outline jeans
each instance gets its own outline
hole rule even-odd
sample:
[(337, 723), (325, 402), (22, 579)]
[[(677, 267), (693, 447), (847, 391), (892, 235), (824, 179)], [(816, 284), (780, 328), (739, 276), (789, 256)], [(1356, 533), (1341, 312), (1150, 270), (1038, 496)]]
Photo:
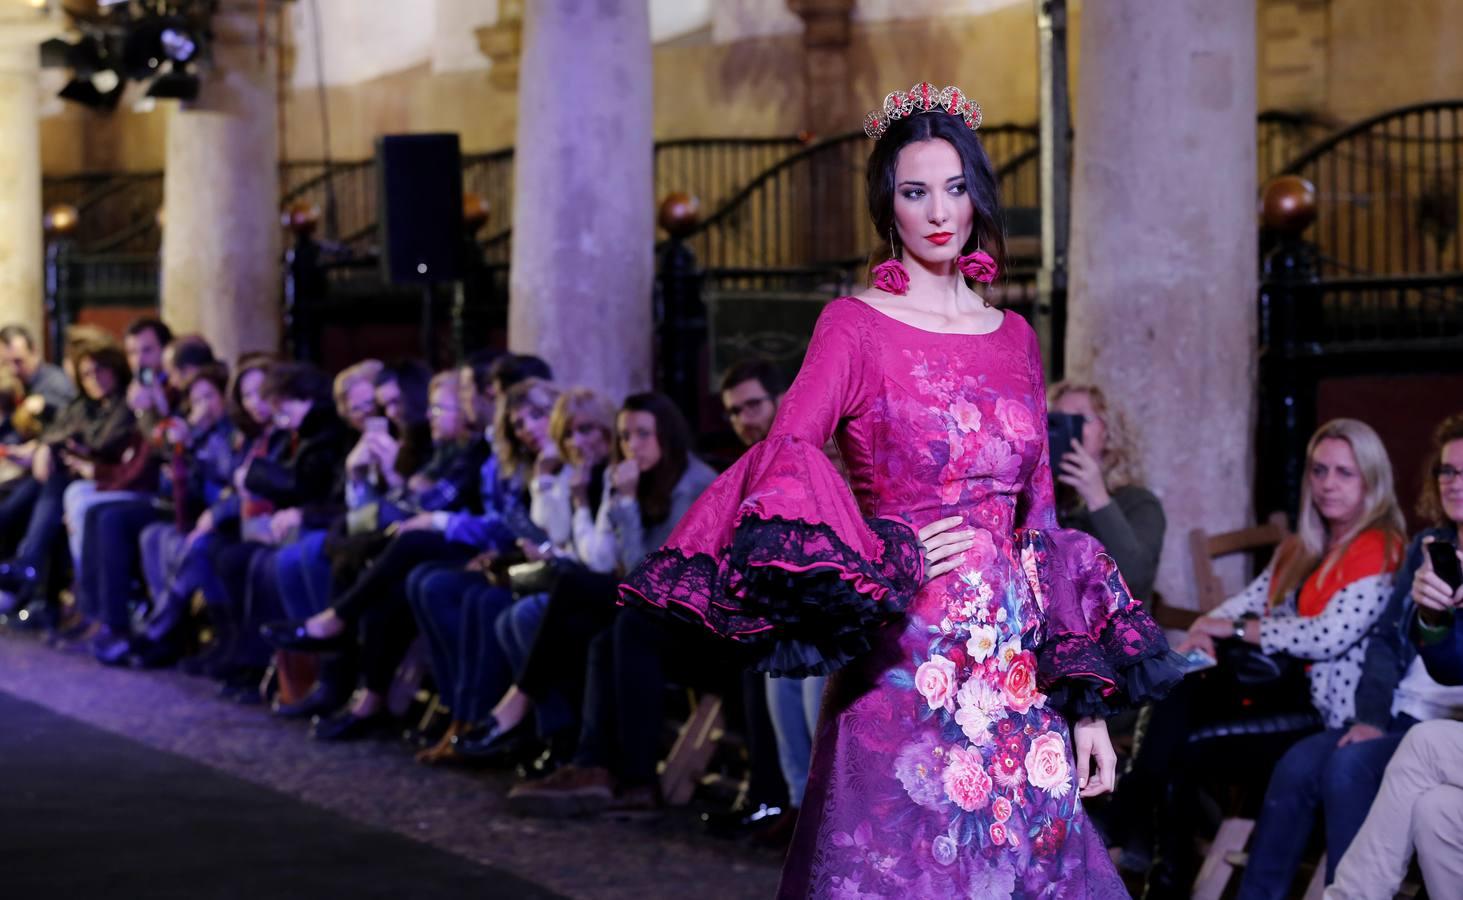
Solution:
[[(515, 675), (523, 669), (531, 653), (547, 612), (550, 594), (545, 593), (522, 597), (498, 615), (495, 625), (499, 645), (503, 649), (507, 663)], [(547, 689), (535, 701), (535, 712), (538, 734), (547, 738), (571, 728), (575, 723), (575, 711), (564, 692), (557, 689)]]
[(155, 606), (160, 606), (172, 598), (187, 599), (200, 590), (210, 606), (216, 610), (224, 609), (226, 592), (211, 561), (215, 549), (228, 541), (214, 533), (202, 535), (191, 547), (186, 544), (187, 535), (180, 532), (172, 522), (156, 522), (143, 528), (140, 541), (142, 570), (148, 591)]
[(330, 603), (330, 563), (322, 553), (326, 534), (325, 530), (312, 530), (303, 534), (297, 541), (279, 549), (274, 559), (275, 573), (285, 614), (292, 619), (306, 619), (324, 610)]
[(24, 533), (15, 554), (16, 562), (39, 569), (51, 558), (51, 552), (64, 530), (64, 512), (63, 503), (64, 491), (70, 482), (58, 471), (48, 480), (41, 484)]
[(779, 762), (787, 786), (790, 806), (801, 807), (808, 776), (813, 740), (826, 677), (794, 678), (774, 678), (767, 675), (765, 691), (777, 744)]
[(140, 575), (139, 536), (144, 528), (165, 514), (149, 500), (124, 499), (86, 504), (84, 518), (75, 530), (85, 535), (83, 550), (86, 565), (77, 565), (75, 585), (77, 606), (89, 617), (104, 624), (116, 634), (125, 634), (129, 629), (129, 606), (135, 595), (133, 587)]
[(1346, 731), (1332, 728), (1298, 741), (1282, 756), (1271, 777), (1253, 838), (1238, 897), (1242, 900), (1282, 899), (1289, 895), (1291, 883), (1305, 853), (1318, 805), (1324, 816), (1328, 884), (1334, 877), (1336, 868), (1363, 823), (1380, 786), (1386, 766), (1408, 729), (1417, 721), (1404, 715), (1396, 717), (1383, 737), (1340, 747), (1336, 746)]
[(457, 565), (443, 563), (418, 566), (408, 578), (407, 593), (416, 622), (427, 639), (434, 677), (441, 697), (458, 721), (477, 723), (484, 721), (498, 697), (508, 688), (509, 676), (506, 662), (492, 632), (492, 622), (511, 599), (509, 592), (489, 586), (480, 573), (466, 571)]
[(30, 476), (24, 476), (7, 485), (7, 489), (0, 501), (0, 533), (3, 537), (7, 551), (4, 555), (13, 556), (13, 549), (19, 542), (29, 524), (31, 513), (41, 493), (42, 483)]
[(74, 567), (79, 571), (84, 547), (85, 526), (87, 511), (95, 505), (126, 500), (141, 500), (150, 503), (152, 498), (144, 493), (133, 491), (100, 491), (95, 480), (77, 480), (70, 483), (63, 492), (63, 506), (64, 518), (68, 531), (68, 543)]

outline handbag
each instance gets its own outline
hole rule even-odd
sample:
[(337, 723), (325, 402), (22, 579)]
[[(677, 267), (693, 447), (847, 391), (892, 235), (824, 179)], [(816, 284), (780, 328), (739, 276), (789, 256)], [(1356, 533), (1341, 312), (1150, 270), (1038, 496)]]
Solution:
[(514, 595), (519, 597), (552, 592), (563, 574), (579, 566), (578, 562), (558, 556), (542, 560), (519, 562), (507, 568), (509, 586)]

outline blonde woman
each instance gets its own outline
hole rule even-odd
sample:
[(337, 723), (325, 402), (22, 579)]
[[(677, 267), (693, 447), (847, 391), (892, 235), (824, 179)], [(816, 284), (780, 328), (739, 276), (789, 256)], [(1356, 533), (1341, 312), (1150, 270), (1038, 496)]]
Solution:
[(547, 531), (554, 548), (573, 554), (574, 533), (593, 528), (593, 519), (589, 504), (591, 495), (597, 500), (613, 439), (615, 408), (608, 398), (590, 388), (575, 387), (560, 395), (550, 412), (548, 429), (550, 440), (536, 462), (534, 476), (530, 481), (531, 519)]
[[(1236, 638), (1268, 654), (1287, 656), (1305, 662), (1305, 692), (1325, 728), (1341, 728), (1355, 715), (1355, 696), (1364, 658), (1367, 633), (1386, 606), (1405, 545), (1405, 523), (1395, 495), (1391, 462), (1375, 430), (1354, 419), (1335, 419), (1318, 428), (1309, 443), (1296, 535), (1281, 546), (1265, 571), (1246, 588), (1194, 623), (1177, 652), (1199, 649), (1216, 656), (1215, 641)], [(1307, 732), (1300, 727), (1253, 735), (1240, 728), (1229, 737), (1196, 743), (1193, 736), (1202, 726), (1255, 713), (1254, 707), (1234, 708), (1234, 683), (1221, 668), (1213, 677), (1189, 678), (1170, 697), (1155, 706), (1148, 730), (1118, 803), (1120, 828), (1128, 828), (1128, 851), (1143, 834), (1142, 820), (1157, 808), (1160, 860), (1150, 873), (1148, 897), (1188, 896), (1192, 871), (1197, 779), (1242, 759), (1247, 772), (1262, 771)], [(1266, 701), (1286, 696), (1284, 682), (1263, 688)]]
[(1160, 499), (1143, 485), (1141, 462), (1125, 420), (1098, 385), (1067, 380), (1048, 388), (1049, 409), (1053, 412), (1083, 416), (1081, 440), (1059, 461), (1057, 498), (1059, 525), (1088, 533), (1099, 540), (1115, 560), (1135, 599), (1150, 604), (1166, 528), (1166, 518)]
[(383, 362), (375, 359), (366, 359), (343, 370), (334, 378), (332, 389), (333, 400), (338, 414), (357, 433), (363, 433), (366, 419), (378, 414), (375, 398), (374, 381), (383, 369)]

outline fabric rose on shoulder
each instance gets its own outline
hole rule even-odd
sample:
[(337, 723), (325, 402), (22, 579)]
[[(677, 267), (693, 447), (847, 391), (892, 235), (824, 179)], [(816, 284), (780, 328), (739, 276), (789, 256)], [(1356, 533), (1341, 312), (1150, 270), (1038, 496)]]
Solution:
[(941, 708), (954, 712), (957, 686), (957, 666), (953, 661), (939, 654), (934, 654), (930, 659), (919, 666), (915, 674), (915, 686), (932, 710)]

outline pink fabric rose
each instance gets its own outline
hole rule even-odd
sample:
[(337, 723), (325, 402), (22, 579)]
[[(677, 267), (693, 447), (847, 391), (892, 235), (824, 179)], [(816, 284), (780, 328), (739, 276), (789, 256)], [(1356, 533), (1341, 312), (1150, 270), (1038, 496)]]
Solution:
[(1022, 714), (1026, 713), (1034, 705), (1038, 707), (1044, 705), (1045, 697), (1038, 692), (1036, 685), (1036, 668), (1033, 654), (1026, 652), (1015, 657), (1007, 670), (1003, 686), (1007, 702), (1012, 711)]
[(1063, 798), (1071, 789), (1069, 778), (1070, 770), (1066, 755), (1066, 746), (1061, 736), (1054, 732), (1045, 732), (1034, 739), (1026, 755), (1025, 766), (1030, 783), (1054, 797)]
[(874, 287), (895, 295), (903, 295), (908, 292), (909, 282), (908, 272), (898, 259), (890, 259), (873, 268), (871, 282)]
[(963, 275), (976, 281), (985, 284), (993, 282), (999, 273), (999, 268), (994, 258), (983, 250), (978, 250), (958, 258), (957, 266)]
[(993, 801), (992, 810), (995, 818), (998, 823), (1004, 823), (1008, 821), (1012, 812), (1012, 805), (1010, 800), (1004, 796), (1000, 796)]
[(1024, 443), (1034, 442), (1040, 437), (1044, 436), (1044, 432), (1038, 429), (1035, 417), (1030, 408), (1020, 401), (1001, 397), (996, 402), (996, 414), (1007, 436), (1014, 440)]
[(948, 711), (954, 711), (957, 686), (957, 667), (953, 661), (939, 654), (935, 654), (926, 662), (920, 665), (915, 674), (916, 688), (925, 699), (930, 709), (944, 708)]
[(984, 768), (980, 752), (953, 745), (947, 753), (943, 782), (947, 796), (963, 811), (972, 812), (984, 806), (990, 795), (992, 780)]

